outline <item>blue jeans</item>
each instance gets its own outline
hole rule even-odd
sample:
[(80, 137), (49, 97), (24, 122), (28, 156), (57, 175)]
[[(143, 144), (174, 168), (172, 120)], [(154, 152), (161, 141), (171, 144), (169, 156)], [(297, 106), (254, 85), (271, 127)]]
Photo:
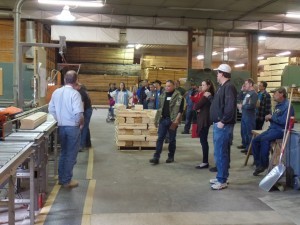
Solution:
[(213, 135), (214, 151), (214, 155), (216, 163), (217, 169), (217, 177), (216, 175), (217, 180), (221, 183), (225, 183), (227, 181), (229, 174), (230, 151), (230, 146), (232, 139), (234, 124), (225, 124), (223, 128), (221, 129), (217, 127), (217, 123), (214, 123), (213, 128)]
[(248, 148), (252, 138), (252, 129), (253, 131), (256, 127), (256, 120), (255, 116), (251, 117), (252, 116), (242, 116), (241, 123), (241, 128), (242, 142), (243, 146), (245, 146), (247, 150)]
[(262, 167), (267, 168), (269, 165), (269, 153), (271, 142), (277, 139), (282, 139), (283, 137), (283, 130), (273, 129), (268, 129), (268, 130), (259, 135), (253, 139), (252, 144), (252, 151), (254, 159), (254, 164), (255, 162), (256, 167)]
[(193, 118), (193, 110), (188, 108), (186, 111), (186, 115), (185, 122), (184, 131), (185, 133), (189, 133), (191, 127), (191, 123)]
[(89, 126), (93, 110), (92, 107), (87, 109), (86, 109), (83, 114), (84, 118), (84, 125), (81, 131), (81, 138), (80, 147), (83, 148), (88, 146), (87, 139), (88, 141), (88, 138)]
[(245, 122), (242, 118), (241, 120), (241, 124), (240, 133), (242, 141), (242, 144), (245, 148), (246, 146), (246, 140), (245, 131), (244, 133), (245, 128), (246, 124), (245, 126)]
[(171, 118), (162, 118), (159, 123), (158, 132), (158, 137), (156, 145), (156, 152), (155, 152), (153, 157), (159, 159), (162, 151), (164, 140), (166, 136), (167, 133), (169, 133), (169, 144), (168, 149), (169, 151), (168, 158), (174, 158), (175, 153), (176, 149), (176, 134), (177, 130), (178, 129), (174, 130), (169, 129), (172, 123), (173, 122), (169, 119)]
[(200, 134), (200, 142), (202, 147), (203, 159), (203, 163), (208, 163), (209, 147), (208, 143), (208, 139), (209, 127), (203, 127), (201, 130), (199, 136)]
[(68, 184), (71, 180), (73, 176), (73, 168), (76, 163), (76, 160), (79, 149), (80, 141), (80, 129), (79, 127), (71, 126), (59, 126), (58, 129), (61, 147), (61, 148), (58, 171), (59, 181), (60, 184)]

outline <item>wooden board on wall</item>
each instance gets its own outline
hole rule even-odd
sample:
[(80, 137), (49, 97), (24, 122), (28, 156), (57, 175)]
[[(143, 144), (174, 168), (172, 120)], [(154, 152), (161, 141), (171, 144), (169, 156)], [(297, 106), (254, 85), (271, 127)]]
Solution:
[(3, 95), (3, 71), (1, 67), (0, 70), (0, 95)]
[[(0, 62), (14, 62), (14, 23), (12, 19), (1, 19), (0, 22)], [(25, 22), (21, 22), (21, 33), (20, 37), (21, 41), (25, 41)]]

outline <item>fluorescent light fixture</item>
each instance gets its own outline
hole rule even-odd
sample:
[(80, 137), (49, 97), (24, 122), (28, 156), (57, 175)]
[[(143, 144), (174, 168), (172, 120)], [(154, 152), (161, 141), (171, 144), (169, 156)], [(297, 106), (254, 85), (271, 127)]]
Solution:
[(257, 57), (257, 60), (263, 60), (264, 58), (264, 56), (261, 56)]
[(287, 12), (286, 17), (293, 18), (299, 18), (300, 20), (300, 12)]
[(258, 39), (260, 41), (265, 41), (266, 40), (266, 36), (259, 36)]
[(236, 68), (240, 68), (245, 66), (245, 64), (241, 63), (243, 64), (237, 64), (233, 66)]
[(65, 21), (74, 21), (75, 19), (75, 17), (71, 14), (69, 10), (69, 6), (67, 5), (65, 5), (62, 11), (57, 17), (58, 20)]
[(211, 54), (214, 56), (218, 54), (219, 53), (215, 51)]
[(199, 61), (200, 60), (204, 59), (204, 55), (201, 55), (201, 54), (196, 57)]
[(136, 46), (133, 44), (129, 44), (125, 47), (128, 48), (134, 48)]
[(284, 56), (289, 55), (292, 53), (290, 51), (287, 51), (283, 52), (276, 54), (276, 56)]
[(140, 44), (136, 44), (135, 47), (135, 49), (138, 49), (142, 47), (142, 45)]
[(57, 0), (38, 0), (38, 2), (44, 4), (61, 5), (77, 6), (84, 7), (103, 7), (104, 5), (102, 1), (77, 1)]
[(230, 48), (226, 48), (225, 47), (224, 52), (228, 52), (236, 50), (236, 48), (228, 47)]

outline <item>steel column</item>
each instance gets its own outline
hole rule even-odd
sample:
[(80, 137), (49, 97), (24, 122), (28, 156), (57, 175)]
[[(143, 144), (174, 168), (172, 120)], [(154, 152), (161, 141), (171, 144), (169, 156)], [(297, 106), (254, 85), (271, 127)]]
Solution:
[(207, 29), (206, 32), (205, 36), (205, 40), (204, 57), (204, 68), (210, 68), (211, 70), (212, 60), (213, 44), (213, 29)]

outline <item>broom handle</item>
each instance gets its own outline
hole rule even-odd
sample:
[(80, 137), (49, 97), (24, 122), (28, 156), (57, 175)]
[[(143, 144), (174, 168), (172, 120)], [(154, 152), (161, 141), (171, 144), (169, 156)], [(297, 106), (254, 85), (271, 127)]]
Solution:
[(290, 115), (289, 117), (290, 111), (292, 98), (293, 92), (293, 88), (291, 88), (291, 92), (289, 100), (288, 110), (286, 120), (284, 132), (283, 141), (284, 142), (286, 138), (287, 131), (287, 127), (289, 119)]
[(288, 138), (290, 133), (290, 129), (287, 131), (286, 138), (282, 144), (280, 157), (279, 160), (279, 164), (282, 164), (282, 157), (284, 153)]

